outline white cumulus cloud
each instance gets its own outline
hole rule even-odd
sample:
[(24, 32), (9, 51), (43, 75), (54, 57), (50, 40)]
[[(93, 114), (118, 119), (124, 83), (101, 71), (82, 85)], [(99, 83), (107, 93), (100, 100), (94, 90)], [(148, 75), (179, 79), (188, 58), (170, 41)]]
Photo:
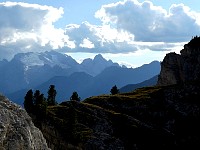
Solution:
[(74, 41), (75, 45), (75, 48), (71, 49), (67, 47), (63, 47), (61, 51), (68, 52), (83, 52), (102, 53), (117, 53), (122, 52), (135, 51), (136, 49), (135, 45), (130, 43), (134, 41), (134, 36), (130, 34), (125, 31), (120, 31), (115, 28), (113, 28), (108, 25), (93, 25), (87, 22), (83, 22), (83, 23), (79, 25), (75, 24), (71, 24), (66, 26), (66, 29), (65, 34), (69, 36), (69, 41)]
[(69, 37), (64, 34), (64, 29), (59, 29), (54, 27), (54, 23), (60, 19), (65, 11), (61, 8), (56, 8), (49, 6), (43, 6), (35, 4), (30, 4), (19, 2), (4, 2), (0, 4), (0, 51), (1, 57), (6, 56), (8, 53), (13, 55), (19, 52), (34, 51), (39, 51), (51, 49), (56, 49), (64, 46), (73, 47), (73, 41), (69, 41)]
[(199, 34), (200, 28), (200, 13), (194, 11), (183, 4), (173, 4), (168, 10), (156, 5), (149, 1), (139, 2), (136, 0), (125, 0), (120, 2), (104, 5), (96, 12), (95, 17), (101, 21), (101, 24), (95, 25), (87, 21), (80, 24), (69, 24), (63, 29), (55, 27), (54, 25), (64, 15), (64, 8), (55, 8), (51, 6), (44, 6), (36, 4), (31, 4), (19, 2), (0, 2), (0, 59), (5, 58), (10, 58), (15, 54), (21, 52), (55, 50), (66, 53), (79, 52), (91, 53), (118, 54), (126, 53), (126, 54), (150, 51), (171, 51), (180, 47), (194, 36)]
[(136, 0), (124, 0), (126, 1), (111, 4), (102, 6), (102, 8), (96, 13), (96, 17), (102, 20), (103, 24), (111, 24), (119, 29), (127, 31), (135, 36), (135, 41), (156, 42), (181, 42), (186, 41), (195, 35), (199, 33), (200, 29), (200, 19), (199, 21), (200, 14), (193, 11), (188, 7), (183, 4), (175, 4), (170, 7), (168, 11), (163, 8), (159, 6), (155, 6), (152, 2), (148, 1), (144, 1), (143, 3), (140, 3)]

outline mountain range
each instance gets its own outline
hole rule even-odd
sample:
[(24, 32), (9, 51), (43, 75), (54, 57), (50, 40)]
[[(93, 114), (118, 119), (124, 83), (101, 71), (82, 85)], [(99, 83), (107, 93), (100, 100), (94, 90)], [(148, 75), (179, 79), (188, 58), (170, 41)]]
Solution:
[[(167, 54), (161, 64), (161, 70), (159, 75), (140, 83), (146, 86), (147, 84), (152, 83), (157, 80), (156, 86), (144, 87), (127, 93), (107, 94), (89, 97), (82, 101), (72, 99), (69, 101), (64, 101), (58, 104), (52, 105), (48, 105), (48, 101), (44, 98), (42, 94), (38, 97), (39, 103), (31, 103), (35, 101), (32, 94), (26, 97), (27, 102), (25, 108), (29, 115), (25, 111), (23, 108), (11, 102), (5, 97), (0, 95), (0, 130), (0, 149), (45, 149), (64, 150), (68, 149), (79, 150), (81, 149), (94, 150), (104, 149), (109, 150), (117, 149), (124, 150), (145, 150), (149, 149), (158, 150), (169, 150), (173, 149), (180, 150), (193, 150), (200, 149), (200, 101), (199, 103), (200, 91), (200, 37), (194, 37), (188, 44), (184, 45), (184, 49), (181, 50), (180, 54), (172, 53)], [(82, 81), (88, 83), (87, 79), (103, 79), (98, 77), (101, 73), (94, 77), (82, 72), (78, 72), (71, 74), (68, 78), (62, 77), (55, 77), (55, 82), (60, 81), (72, 82), (75, 85)], [(155, 61), (147, 65), (144, 65), (134, 70), (136, 75), (138, 71), (145, 73), (142, 68), (144, 68), (155, 63)], [(129, 90), (138, 84), (132, 84), (124, 87)], [(102, 73), (109, 72), (106, 68)], [(60, 82), (61, 85), (66, 84)], [(101, 80), (102, 84), (105, 81)], [(5, 61), (0, 64), (2, 65)]]
[[(137, 89), (131, 92), (125, 93), (101, 95), (87, 98), (81, 102), (73, 99), (69, 101), (64, 101), (56, 106), (48, 106), (43, 116), (45, 117), (41, 118), (41, 114), (33, 113), (33, 122), (37, 124), (47, 141), (49, 147), (56, 150), (74, 149), (101, 150), (105, 149), (108, 150), (118, 149), (123, 150), (146, 150), (150, 149), (157, 150), (195, 150), (200, 149), (200, 103), (199, 99), (200, 95), (200, 37), (194, 37), (188, 44), (184, 45), (184, 49), (181, 50), (180, 54), (172, 53), (168, 53), (162, 61), (160, 74), (149, 80), (143, 82), (143, 85), (147, 86), (146, 82), (157, 80), (156, 85)], [(142, 68), (148, 67), (150, 65), (139, 67), (133, 71), (135, 76), (138, 72), (147, 73)], [(112, 68), (110, 72), (118, 73), (122, 77), (127, 77), (122, 72), (118, 72)], [(97, 78), (102, 80), (102, 86), (107, 84), (106, 78)], [(118, 80), (118, 74), (114, 74), (113, 79)], [(132, 74), (132, 78), (138, 79)], [(103, 72), (108, 72), (106, 68)], [(132, 85), (125, 87), (134, 87)], [(123, 71), (127, 73), (131, 73), (127, 71)]]
[(29, 89), (33, 89), (34, 90), (38, 89), (45, 94), (46, 94), (49, 86), (53, 84), (56, 88), (57, 92), (57, 98), (58, 102), (64, 99), (69, 99), (72, 93), (76, 90), (82, 99), (95, 95), (108, 94), (112, 86), (116, 85), (120, 87), (126, 86), (128, 84), (137, 84), (144, 81), (149, 79), (159, 74), (160, 70), (160, 62), (154, 61), (148, 64), (145, 64), (140, 67), (136, 68), (127, 68), (104, 58), (103, 58), (101, 54), (96, 55), (93, 60), (89, 58), (84, 60), (80, 64), (70, 56), (53, 51), (49, 52), (39, 53), (32, 52), (26, 53), (20, 53), (15, 55), (13, 59), (9, 61), (5, 60), (0, 61), (0, 70), (4, 70), (0, 72), (0, 91), (9, 98), (15, 102), (22, 105), (24, 96)]

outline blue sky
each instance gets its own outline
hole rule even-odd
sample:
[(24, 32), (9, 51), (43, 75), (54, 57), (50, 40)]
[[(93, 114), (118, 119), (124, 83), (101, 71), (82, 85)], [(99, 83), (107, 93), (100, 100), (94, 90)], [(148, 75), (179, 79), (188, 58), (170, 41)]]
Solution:
[(82, 1), (78, 0), (28, 0), (24, 1), (18, 0), (12, 0), (8, 1), (0, 1), (0, 59), (8, 58), (12, 58), (14, 54), (21, 52), (35, 51), (40, 52), (48, 50), (53, 50), (68, 54), (80, 61), (88, 57), (93, 57), (100, 52), (106, 58), (130, 66), (139, 66), (145, 63), (149, 63), (154, 60), (162, 61), (167, 52), (178, 52), (184, 47), (182, 46), (190, 40), (192, 36), (199, 35), (200, 29), (200, 11), (198, 7), (200, 5), (200, 1), (196, 0), (191, 1), (185, 0), (153, 0), (149, 1), (137, 0), (86, 0)]

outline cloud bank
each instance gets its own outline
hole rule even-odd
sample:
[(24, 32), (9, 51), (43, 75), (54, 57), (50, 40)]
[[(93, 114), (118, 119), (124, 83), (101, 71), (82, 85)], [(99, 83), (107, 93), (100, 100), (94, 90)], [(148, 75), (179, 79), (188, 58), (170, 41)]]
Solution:
[(104, 24), (113, 24), (119, 29), (127, 31), (135, 36), (135, 41), (154, 42), (180, 42), (187, 41), (189, 36), (190, 38), (199, 33), (200, 29), (200, 14), (193, 11), (188, 7), (183, 4), (174, 4), (170, 7), (168, 11), (159, 6), (155, 6), (152, 2), (147, 1), (140, 3), (135, 0), (127, 0), (125, 1), (116, 3), (103, 6), (98, 12), (97, 10), (96, 16), (104, 22)]
[(4, 56), (8, 56), (19, 52), (34, 51), (42, 51), (48, 49), (54, 49), (65, 46), (71, 46), (73, 42), (69, 41), (69, 37), (64, 34), (64, 30), (55, 28), (53, 24), (61, 17), (64, 12), (62, 8), (56, 8), (49, 6), (43, 6), (35, 4), (20, 3), (14, 2), (5, 2), (0, 4), (0, 58)]
[(80, 24), (67, 24), (65, 29), (57, 28), (54, 25), (62, 16), (64, 12), (63, 8), (55, 8), (51, 6), (43, 6), (35, 4), (20, 3), (14, 2), (8, 2), (0, 3), (0, 59), (6, 58), (10, 58), (15, 54), (21, 52), (55, 50), (62, 52), (76, 52), (99, 53), (133, 53), (140, 50), (165, 51), (171, 50), (181, 45), (191, 39), (191, 37), (199, 34), (200, 28), (200, 14), (192, 10), (183, 4), (174, 4), (167, 10), (159, 6), (155, 6), (152, 2), (146, 1), (141, 3), (136, 0), (125, 0), (120, 2), (101, 6), (101, 9), (96, 12), (95, 17), (101, 20), (102, 24), (96, 25), (90, 24), (88, 20)]

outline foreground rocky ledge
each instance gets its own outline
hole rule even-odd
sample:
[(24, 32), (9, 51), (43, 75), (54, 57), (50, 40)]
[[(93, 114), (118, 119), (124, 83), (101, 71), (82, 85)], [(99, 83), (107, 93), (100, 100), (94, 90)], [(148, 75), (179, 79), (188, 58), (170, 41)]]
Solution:
[(47, 146), (46, 141), (43, 136), (40, 130), (34, 126), (34, 125), (31, 119), (24, 109), (23, 109), (19, 106), (11, 102), (6, 98), (5, 97), (0, 95), (0, 150), (8, 150), (6, 149), (12, 150), (16, 149), (25, 150), (50, 150)]

